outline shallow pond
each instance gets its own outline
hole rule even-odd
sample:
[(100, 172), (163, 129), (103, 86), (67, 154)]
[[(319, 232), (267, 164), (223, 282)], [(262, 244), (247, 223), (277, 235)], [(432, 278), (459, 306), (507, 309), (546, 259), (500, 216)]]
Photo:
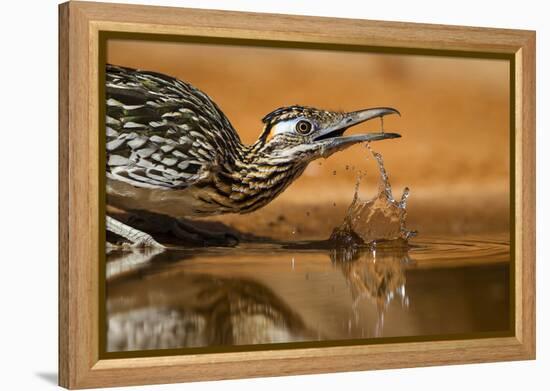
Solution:
[(488, 236), (447, 238), (425, 237), (413, 239), (408, 245), (403, 242), (389, 242), (351, 251), (311, 249), (311, 245), (259, 244), (242, 245), (236, 248), (206, 248), (158, 250), (110, 251), (107, 257), (107, 308), (107, 352), (194, 347), (376, 338), (384, 337), (476, 335), (509, 330), (511, 317), (509, 300), (511, 267), (509, 240), (504, 236)]

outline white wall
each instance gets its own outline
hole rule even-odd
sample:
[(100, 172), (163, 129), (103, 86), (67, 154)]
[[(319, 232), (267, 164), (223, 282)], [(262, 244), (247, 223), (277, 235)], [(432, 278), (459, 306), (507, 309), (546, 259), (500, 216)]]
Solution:
[[(5, 1), (1, 3), (0, 120), (1, 199), (0, 227), (4, 251), (1, 255), (0, 283), (2, 306), (0, 342), (0, 356), (4, 362), (0, 383), (3, 390), (32, 390), (53, 388), (57, 369), (57, 84), (57, 1), (51, 0)], [(354, 389), (461, 390), (490, 388), (495, 390), (548, 389), (550, 365), (548, 335), (548, 258), (550, 254), (549, 243), (549, 210), (548, 203), (549, 175), (545, 172), (550, 166), (548, 119), (549, 91), (549, 32), (545, 1), (424, 1), (354, 1), (350, 0), (306, 1), (279, 0), (275, 1), (216, 0), (134, 1), (136, 3), (282, 13), (513, 28), (537, 29), (538, 118), (537, 156), (538, 239), (537, 292), (538, 360), (534, 362), (520, 362), (308, 376), (204, 383), (151, 387), (157, 389), (211, 390), (218, 386), (227, 390), (290, 389), (299, 388)]]

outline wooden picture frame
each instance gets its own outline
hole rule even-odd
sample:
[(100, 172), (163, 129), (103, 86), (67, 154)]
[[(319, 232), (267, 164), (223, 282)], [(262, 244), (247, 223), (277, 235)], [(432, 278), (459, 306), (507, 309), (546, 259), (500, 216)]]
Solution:
[[(535, 359), (535, 32), (529, 31), (310, 17), (80, 2), (70, 2), (59, 5), (59, 326), (59, 385), (69, 388), (83, 388), (301, 374), (530, 359)], [(100, 113), (98, 57), (101, 32), (123, 32), (304, 43), (354, 45), (376, 48), (403, 48), (427, 52), (435, 51), (507, 54), (515, 64), (512, 97), (516, 107), (512, 117), (515, 130), (514, 195), (515, 236), (513, 273), (515, 289), (513, 293), (515, 328), (512, 336), (488, 338), (388, 343), (314, 348), (210, 353), (174, 356), (101, 359), (99, 354), (100, 270), (98, 260), (103, 247), (100, 194), (103, 169), (100, 164), (101, 138), (98, 134)]]

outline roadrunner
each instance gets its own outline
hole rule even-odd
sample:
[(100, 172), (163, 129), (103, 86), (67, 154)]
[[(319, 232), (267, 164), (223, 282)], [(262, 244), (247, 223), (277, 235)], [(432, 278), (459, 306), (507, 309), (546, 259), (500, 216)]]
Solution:
[[(374, 108), (346, 113), (321, 110), (316, 108), (296, 105), (276, 109), (263, 118), (263, 129), (257, 141), (251, 145), (244, 145), (228, 119), (216, 104), (203, 92), (186, 82), (158, 73), (107, 65), (106, 74), (106, 136), (107, 204), (127, 211), (152, 213), (175, 218), (172, 230), (178, 237), (191, 237), (195, 242), (210, 243), (211, 235), (179, 220), (184, 217), (198, 217), (232, 213), (250, 213), (268, 204), (302, 174), (309, 163), (318, 158), (325, 158), (354, 144), (400, 137), (400, 134), (382, 132), (347, 136), (342, 135), (348, 128), (371, 119), (399, 113), (394, 108)], [(133, 246), (161, 246), (152, 236), (108, 215), (106, 224), (108, 230), (130, 241)], [(217, 243), (218, 237), (213, 237), (213, 243)]]

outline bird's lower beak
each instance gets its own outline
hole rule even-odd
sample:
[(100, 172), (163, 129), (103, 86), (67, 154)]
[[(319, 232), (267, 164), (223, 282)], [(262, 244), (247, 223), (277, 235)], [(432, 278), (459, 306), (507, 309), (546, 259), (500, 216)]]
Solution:
[(395, 114), (401, 115), (396, 109), (390, 108), (372, 108), (370, 109), (362, 110), (348, 113), (344, 115), (341, 121), (334, 125), (323, 130), (315, 137), (314, 141), (322, 145), (322, 155), (326, 157), (337, 151), (344, 149), (354, 144), (362, 142), (368, 142), (401, 137), (398, 133), (391, 133), (381, 132), (362, 134), (347, 136), (343, 136), (344, 132), (350, 127), (354, 126), (374, 118), (380, 118), (386, 115)]

